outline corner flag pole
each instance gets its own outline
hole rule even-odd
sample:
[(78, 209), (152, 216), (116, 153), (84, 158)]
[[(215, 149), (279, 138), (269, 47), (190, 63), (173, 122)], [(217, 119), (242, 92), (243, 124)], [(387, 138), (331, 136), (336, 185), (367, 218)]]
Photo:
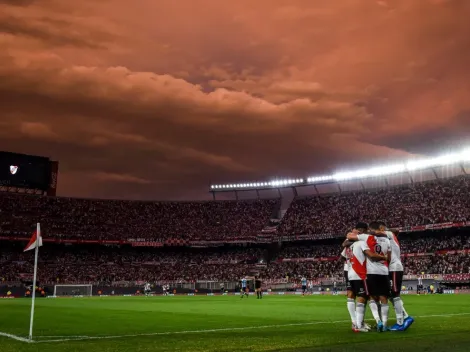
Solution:
[(33, 337), (33, 327), (34, 321), (35, 305), (36, 289), (37, 275), (38, 255), (41, 238), (40, 225), (41, 224), (37, 223), (36, 236), (36, 242), (35, 252), (34, 273), (33, 279), (32, 298), (31, 309), (30, 318), (29, 339), (31, 341)]

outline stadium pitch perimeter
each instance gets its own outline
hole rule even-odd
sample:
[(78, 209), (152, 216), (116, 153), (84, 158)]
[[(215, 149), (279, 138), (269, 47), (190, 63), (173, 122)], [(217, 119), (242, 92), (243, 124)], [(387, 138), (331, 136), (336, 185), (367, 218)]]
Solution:
[[(406, 310), (415, 317), (416, 321), (407, 332), (366, 333), (356, 334), (351, 331), (345, 296), (276, 296), (272, 295), (259, 300), (252, 296), (248, 299), (237, 296), (114, 297), (42, 299), (37, 301), (34, 343), (29, 343), (26, 339), (29, 321), (30, 299), (0, 300), (0, 352), (53, 351), (88, 351), (284, 351), (429, 351), (433, 350), (456, 351), (469, 351), (470, 341), (470, 295), (404, 296)], [(394, 323), (393, 312), (390, 323)]]

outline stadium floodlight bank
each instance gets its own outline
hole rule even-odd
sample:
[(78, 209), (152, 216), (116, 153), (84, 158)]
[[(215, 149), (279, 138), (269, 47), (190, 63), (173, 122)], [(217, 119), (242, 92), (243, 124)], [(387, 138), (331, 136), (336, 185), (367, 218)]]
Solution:
[(353, 171), (339, 172), (331, 175), (317, 176), (312, 176), (304, 178), (286, 179), (258, 182), (227, 184), (215, 184), (210, 186), (210, 192), (222, 192), (242, 190), (244, 191), (262, 189), (274, 189), (314, 185), (364, 179), (374, 177), (378, 177), (389, 176), (417, 171), (442, 167), (458, 164), (462, 164), (470, 162), (470, 147), (459, 152), (431, 158), (411, 160), (404, 162), (365, 169), (361, 169)]
[(54, 288), (54, 297), (67, 296), (92, 296), (92, 292), (93, 286), (90, 284), (79, 284), (77, 285), (55, 285)]

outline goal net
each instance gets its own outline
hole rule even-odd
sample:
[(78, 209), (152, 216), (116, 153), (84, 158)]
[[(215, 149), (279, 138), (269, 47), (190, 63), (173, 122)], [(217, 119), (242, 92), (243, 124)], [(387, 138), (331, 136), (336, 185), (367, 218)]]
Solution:
[(92, 285), (55, 285), (54, 288), (54, 296), (92, 296)]

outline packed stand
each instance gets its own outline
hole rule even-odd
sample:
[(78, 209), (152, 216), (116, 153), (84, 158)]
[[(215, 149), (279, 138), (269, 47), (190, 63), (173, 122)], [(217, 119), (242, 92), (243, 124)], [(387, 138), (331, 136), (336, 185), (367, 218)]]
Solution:
[(177, 239), (190, 240), (222, 240), (254, 236), (268, 224), (270, 218), (279, 207), (279, 200), (231, 201), (185, 202), (155, 202), (62, 198), (0, 193), (0, 236), (29, 235), (37, 222), (41, 223), (45, 236), (54, 238), (127, 240), (133, 238), (161, 241)]
[(470, 256), (457, 254), (458, 255), (444, 255), (432, 256), (410, 257), (404, 258), (403, 263), (405, 268), (404, 273), (407, 275), (436, 274), (470, 274)]
[(360, 221), (368, 222), (379, 219), (384, 220), (392, 227), (404, 227), (440, 223), (470, 221), (470, 176), (462, 176), (453, 178), (371, 191), (364, 191), (294, 199), (279, 228), (280, 235), (287, 236), (309, 235), (313, 238), (321, 239), (342, 236), (356, 223)]
[[(228, 250), (222, 250), (208, 249), (200, 251), (172, 251), (119, 248), (100, 247), (92, 246), (76, 248), (52, 245), (43, 246), (38, 264), (38, 276), (40, 281), (44, 283), (109, 283), (123, 281), (180, 281), (189, 282), (199, 280), (237, 280), (248, 272), (251, 267), (264, 255), (264, 250), (260, 248), (232, 248)], [(16, 281), (30, 277), (33, 271), (32, 253), (28, 252), (23, 253), (17, 245), (9, 250), (4, 248), (0, 261), (0, 278), (4, 281)]]
[[(339, 239), (335, 244), (317, 245), (310, 243), (306, 245), (286, 245), (274, 254), (271, 247), (226, 247), (197, 249), (191, 248), (160, 249), (152, 248), (133, 248), (129, 246), (114, 247), (93, 245), (66, 246), (47, 243), (40, 251), (38, 276), (41, 282), (52, 284), (96, 283), (109, 284), (123, 282), (152, 281), (175, 281), (184, 282), (207, 281), (237, 281), (254, 269), (258, 271), (264, 280), (284, 280), (295, 281), (304, 276), (312, 279), (337, 278), (342, 276), (344, 260), (339, 257), (341, 247)], [(404, 255), (402, 259), (405, 267), (405, 274), (461, 274), (470, 272), (470, 254), (458, 254), (436, 255), (436, 251), (470, 249), (470, 235), (448, 236), (433, 236), (428, 233), (428, 237), (414, 238), (402, 236), (400, 244)], [(0, 260), (0, 281), (16, 281), (30, 278), (33, 272), (33, 252), (22, 252), (23, 245), (3, 242)], [(331, 257), (327, 260), (317, 261), (281, 261), (285, 259), (299, 258), (307, 259)], [(259, 266), (260, 260), (267, 258), (269, 254), (273, 255), (267, 265)], [(412, 253), (428, 253), (425, 255), (410, 257), (405, 255)]]
[[(420, 238), (413, 238), (406, 234), (399, 235), (401, 251), (402, 254), (413, 253), (433, 253), (442, 250), (455, 250), (470, 249), (470, 236), (428, 236)], [(320, 245), (314, 242), (306, 245), (297, 245), (293, 244), (284, 246), (277, 257), (281, 258), (308, 258), (331, 257), (337, 257), (341, 251), (341, 247), (342, 239), (335, 241), (335, 244)]]

